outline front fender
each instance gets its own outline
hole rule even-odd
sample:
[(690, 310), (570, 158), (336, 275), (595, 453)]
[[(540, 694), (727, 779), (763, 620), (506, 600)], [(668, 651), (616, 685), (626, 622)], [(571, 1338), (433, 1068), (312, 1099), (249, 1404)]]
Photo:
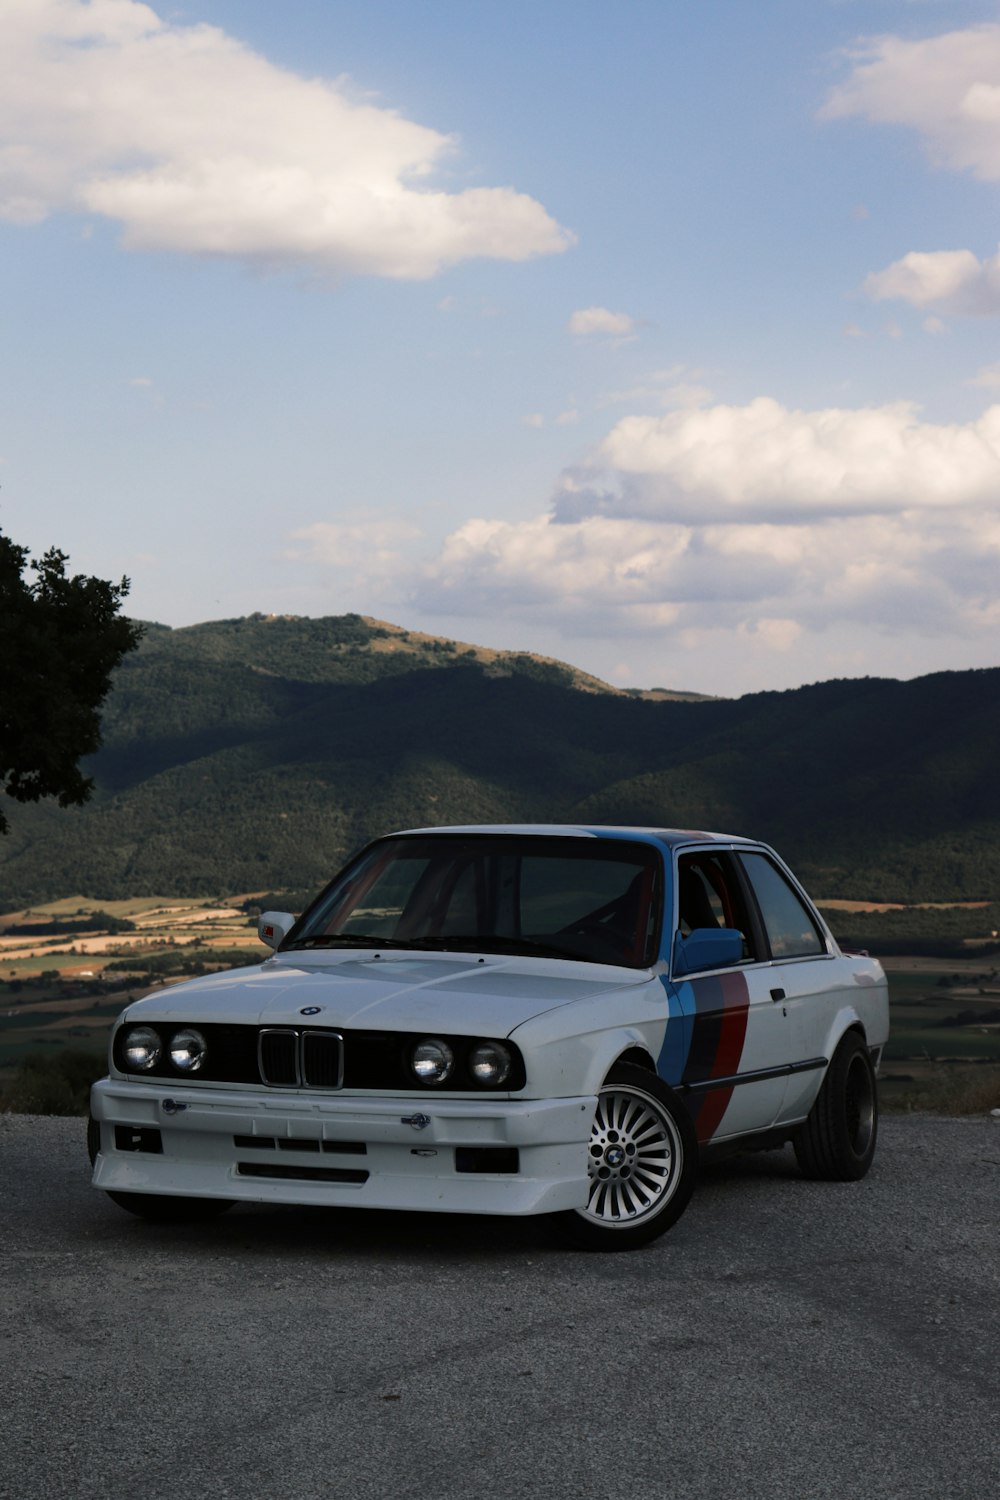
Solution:
[[(539, 1046), (532, 1046), (521, 1036), (522, 1027), (511, 1037), (520, 1046), (526, 1065), (525, 1096), (535, 1098), (554, 1098), (596, 1094), (613, 1066), (624, 1054), (638, 1049), (648, 1056), (651, 1071), (655, 1073), (654, 1059), (662, 1042), (663, 1022), (657, 1027), (637, 1025), (611, 1028), (547, 1042)], [(658, 1032), (660, 1043), (651, 1032)]]

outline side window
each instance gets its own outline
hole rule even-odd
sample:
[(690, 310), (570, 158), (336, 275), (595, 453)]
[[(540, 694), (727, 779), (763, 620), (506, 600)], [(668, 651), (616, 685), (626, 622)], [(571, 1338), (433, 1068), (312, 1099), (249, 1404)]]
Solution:
[(741, 853), (739, 857), (751, 883), (760, 908), (773, 957), (777, 959), (811, 956), (826, 953), (826, 945), (808, 909), (777, 867), (763, 854)]
[(755, 959), (753, 930), (741, 884), (730, 854), (700, 851), (679, 856), (677, 867), (678, 877), (678, 930), (683, 938), (696, 929), (725, 928), (739, 930), (744, 940), (743, 959), (747, 961)]

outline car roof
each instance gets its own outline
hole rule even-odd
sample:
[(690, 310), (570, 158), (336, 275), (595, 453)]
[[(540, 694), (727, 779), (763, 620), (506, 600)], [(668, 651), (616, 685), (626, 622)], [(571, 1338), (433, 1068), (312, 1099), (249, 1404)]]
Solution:
[(474, 835), (507, 835), (635, 840), (641, 842), (655, 842), (670, 847), (688, 843), (751, 844), (759, 842), (737, 835), (699, 830), (618, 825), (537, 824), (490, 824), (437, 826), (400, 830), (392, 836), (451, 834)]

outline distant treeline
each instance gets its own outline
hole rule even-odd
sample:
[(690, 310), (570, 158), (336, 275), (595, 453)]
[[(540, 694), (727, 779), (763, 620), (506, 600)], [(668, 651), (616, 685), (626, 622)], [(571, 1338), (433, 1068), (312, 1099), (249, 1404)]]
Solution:
[(102, 967), (105, 974), (124, 973), (147, 978), (186, 977), (197, 976), (224, 968), (242, 967), (263, 960), (267, 953), (262, 951), (260, 960), (250, 957), (244, 948), (205, 947), (176, 949), (113, 959)]
[(877, 956), (905, 953), (924, 956), (959, 957), (988, 957), (1000, 953), (1000, 903), (992, 903), (982, 907), (913, 907), (902, 910), (847, 912), (827, 908), (823, 914), (841, 945), (848, 948), (864, 948)]
[(136, 931), (136, 925), (131, 919), (116, 917), (101, 910), (78, 918), (59, 918), (32, 920), (8, 925), (2, 929), (4, 936), (25, 936), (29, 937), (58, 936), (97, 932), (113, 934)]

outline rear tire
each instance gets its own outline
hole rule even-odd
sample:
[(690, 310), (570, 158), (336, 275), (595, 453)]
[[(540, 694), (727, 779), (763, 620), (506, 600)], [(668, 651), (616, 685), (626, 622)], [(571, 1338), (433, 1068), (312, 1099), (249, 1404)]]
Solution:
[(586, 1207), (559, 1215), (563, 1236), (577, 1248), (604, 1251), (632, 1250), (657, 1238), (676, 1223), (686, 1207), (695, 1186), (698, 1154), (695, 1132), (688, 1112), (674, 1091), (647, 1069), (623, 1063), (613, 1067), (599, 1093), (589, 1145), (589, 1199)]
[(876, 1147), (878, 1120), (877, 1082), (873, 1065), (863, 1038), (856, 1031), (850, 1031), (842, 1039), (835, 1051), (822, 1086), (810, 1113), (793, 1140), (796, 1157), (804, 1175), (814, 1179), (832, 1181), (856, 1181), (864, 1177), (870, 1168)]

